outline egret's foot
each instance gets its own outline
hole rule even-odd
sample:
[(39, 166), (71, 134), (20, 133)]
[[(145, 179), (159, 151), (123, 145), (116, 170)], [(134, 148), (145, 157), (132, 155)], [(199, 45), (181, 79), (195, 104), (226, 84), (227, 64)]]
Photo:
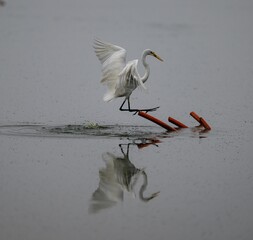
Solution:
[(148, 109), (134, 109), (134, 110), (132, 108), (131, 111), (133, 110), (134, 111), (134, 113), (133, 115), (135, 115), (139, 112), (142, 111), (147, 113), (148, 112), (152, 112), (157, 110), (160, 106), (157, 107)]
[(147, 112), (151, 112), (155, 111), (159, 108), (161, 107), (159, 106), (154, 108), (148, 109), (144, 109), (139, 111), (145, 111), (147, 114)]
[(160, 106), (157, 107), (148, 109), (123, 109), (121, 108), (118, 110), (123, 111), (134, 112), (133, 115), (135, 115), (139, 112), (142, 111), (147, 113), (148, 112), (156, 111), (159, 107), (160, 109)]

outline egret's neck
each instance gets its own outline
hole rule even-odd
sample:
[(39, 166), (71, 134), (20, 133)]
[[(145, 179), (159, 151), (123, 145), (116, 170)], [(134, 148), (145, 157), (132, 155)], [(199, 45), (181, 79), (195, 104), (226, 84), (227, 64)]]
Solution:
[(144, 84), (146, 82), (148, 78), (150, 73), (150, 69), (149, 66), (146, 61), (147, 53), (146, 49), (143, 53), (142, 58), (142, 62), (145, 69), (145, 72), (142, 78), (141, 79)]
[(143, 171), (142, 170), (143, 180), (144, 180), (142, 186), (140, 188), (139, 192), (139, 196), (142, 201), (148, 201), (151, 199), (144, 197), (144, 191), (146, 190), (148, 182), (146, 173)]

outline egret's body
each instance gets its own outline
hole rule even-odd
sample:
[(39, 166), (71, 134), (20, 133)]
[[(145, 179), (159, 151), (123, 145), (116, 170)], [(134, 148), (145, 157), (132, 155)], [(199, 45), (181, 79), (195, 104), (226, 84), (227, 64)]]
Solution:
[[(155, 110), (159, 107), (148, 109), (131, 109), (130, 104), (130, 96), (135, 89), (139, 86), (146, 89), (144, 84), (147, 80), (149, 76), (150, 72), (150, 68), (146, 61), (146, 57), (150, 55), (155, 57), (161, 61), (163, 61), (157, 54), (149, 49), (144, 50), (142, 56), (142, 62), (145, 69), (145, 74), (141, 77), (137, 70), (138, 60), (133, 60), (126, 63), (126, 51), (124, 48), (108, 43), (103, 42), (99, 40), (94, 40), (94, 46), (95, 52), (98, 58), (102, 64), (102, 76), (101, 83), (107, 84), (108, 90), (103, 99), (105, 101), (109, 101), (115, 98), (122, 97), (126, 97), (120, 108), (121, 111), (131, 111), (129, 112), (146, 111), (146, 112)], [(128, 108), (123, 110), (123, 106), (127, 99), (128, 103)]]

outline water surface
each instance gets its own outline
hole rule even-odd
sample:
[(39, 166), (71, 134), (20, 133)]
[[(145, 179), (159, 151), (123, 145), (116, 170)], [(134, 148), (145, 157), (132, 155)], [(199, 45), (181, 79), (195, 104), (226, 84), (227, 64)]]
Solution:
[[(251, 203), (253, 199), (252, 188), (252, 160), (251, 156), (252, 132), (229, 130), (215, 130), (203, 133), (197, 128), (185, 129), (176, 133), (168, 133), (154, 126), (136, 127), (137, 131), (136, 135), (132, 132), (133, 126), (110, 126), (111, 133), (105, 137), (100, 129), (93, 130), (93, 134), (84, 132), (92, 129), (81, 130), (79, 125), (63, 126), (13, 125), (0, 127), (1, 157), (1, 236), (10, 239), (66, 239), (73, 238), (104, 239), (150, 238), (165, 239), (169, 236), (179, 239), (188, 237), (198, 239), (250, 239), (252, 218)], [(72, 133), (65, 131), (68, 127)], [(62, 133), (59, 129), (65, 129)]]

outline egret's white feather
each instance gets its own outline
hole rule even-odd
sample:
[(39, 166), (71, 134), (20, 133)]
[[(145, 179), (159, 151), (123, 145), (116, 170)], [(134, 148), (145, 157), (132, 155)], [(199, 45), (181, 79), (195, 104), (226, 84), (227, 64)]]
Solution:
[(119, 75), (120, 77), (119, 83), (116, 87), (121, 88), (132, 89), (132, 91), (139, 86), (146, 90), (147, 89), (143, 82), (142, 81), (140, 76), (137, 70), (138, 61), (137, 59), (135, 60), (129, 61)]
[(94, 47), (96, 55), (102, 64), (102, 76), (101, 83), (102, 83), (106, 84), (108, 88), (108, 92), (104, 95), (104, 101), (109, 101), (114, 98), (115, 88), (119, 80), (119, 74), (125, 66), (126, 60), (126, 50), (118, 46), (108, 43), (103, 42), (99, 40), (95, 39), (94, 43)]

